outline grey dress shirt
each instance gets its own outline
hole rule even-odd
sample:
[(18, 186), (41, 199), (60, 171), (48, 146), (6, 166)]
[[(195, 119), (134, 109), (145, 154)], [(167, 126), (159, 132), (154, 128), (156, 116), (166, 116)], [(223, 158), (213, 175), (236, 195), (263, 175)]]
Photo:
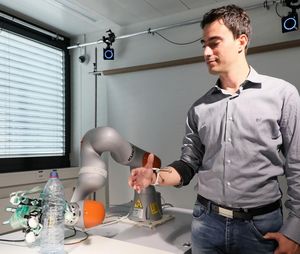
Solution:
[(181, 161), (189, 165), (197, 175), (198, 179), (197, 186), (198, 193), (208, 199), (228, 207), (241, 208), (248, 208), (262, 206), (273, 202), (281, 198), (281, 193), (277, 177), (285, 174), (288, 186), (288, 198), (285, 204), (289, 211), (289, 215), (280, 231), (300, 244), (300, 101), (297, 89), (286, 81), (272, 77), (259, 74), (251, 67), (247, 80), (242, 84), (236, 94), (232, 95), (219, 87), (219, 82), (202, 97), (193, 104), (188, 113), (186, 124), (186, 133), (183, 141)]

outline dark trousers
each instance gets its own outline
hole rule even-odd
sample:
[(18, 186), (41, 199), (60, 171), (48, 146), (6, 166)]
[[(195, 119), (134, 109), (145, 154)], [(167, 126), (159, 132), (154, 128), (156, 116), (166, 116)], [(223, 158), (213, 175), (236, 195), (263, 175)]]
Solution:
[(238, 218), (227, 218), (212, 211), (197, 201), (196, 202), (193, 212), (192, 233), (192, 254), (273, 254), (277, 246), (277, 242), (273, 240), (267, 240), (262, 237), (269, 232), (277, 232), (281, 228), (283, 221), (281, 207), (271, 212), (261, 215), (255, 216), (251, 219), (247, 220)]

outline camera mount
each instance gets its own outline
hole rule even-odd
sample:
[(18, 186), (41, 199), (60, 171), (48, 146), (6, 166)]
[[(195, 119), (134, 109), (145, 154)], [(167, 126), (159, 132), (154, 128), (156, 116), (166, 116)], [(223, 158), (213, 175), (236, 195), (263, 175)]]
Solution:
[(285, 2), (286, 6), (292, 9), (292, 12), (296, 12), (296, 10), (300, 8), (300, 2), (297, 0), (285, 0)]
[(108, 35), (107, 37), (103, 36), (102, 39), (105, 44), (106, 44), (106, 48), (103, 48), (103, 59), (106, 60), (114, 60), (114, 49), (112, 48), (111, 47), (114, 41), (115, 42), (116, 35), (113, 33), (110, 28), (108, 31), (105, 31), (109, 34)]
[(105, 32), (109, 34), (108, 35), (107, 37), (103, 36), (102, 39), (105, 44), (106, 42), (107, 47), (105, 48), (110, 48), (110, 45), (111, 47), (114, 41), (115, 43), (115, 38), (116, 38), (115, 34), (111, 31), (111, 29), (110, 29)]

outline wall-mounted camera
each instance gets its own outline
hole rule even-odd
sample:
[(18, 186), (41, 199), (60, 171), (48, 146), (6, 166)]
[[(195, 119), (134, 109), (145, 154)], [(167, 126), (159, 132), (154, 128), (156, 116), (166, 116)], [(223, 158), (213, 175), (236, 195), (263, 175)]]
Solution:
[[(81, 47), (80, 50), (80, 56), (78, 58), (79, 61), (82, 65), (83, 63), (88, 64), (89, 62), (89, 57), (86, 50), (86, 47)], [(83, 42), (86, 43), (86, 36), (84, 33), (83, 38)], [(79, 43), (78, 44), (79, 46)]]
[(86, 61), (86, 57), (84, 55), (80, 55), (82, 56), (79, 56), (79, 61), (80, 63), (84, 63)]
[(282, 17), (281, 21), (282, 27), (282, 33), (284, 33), (298, 30), (299, 27), (298, 16), (296, 12), (291, 12), (288, 16)]
[(292, 10), (288, 15), (281, 18), (282, 32), (283, 33), (290, 32), (298, 30), (299, 26), (298, 15), (296, 10), (300, 8), (300, 3), (298, 3), (298, 0), (285, 0), (284, 3), (287, 7), (291, 8)]
[(110, 29), (107, 31), (108, 35), (107, 37), (103, 36), (103, 42), (107, 44), (106, 48), (103, 48), (103, 59), (106, 60), (114, 60), (114, 50), (115, 49), (111, 48), (112, 44), (115, 40), (115, 35)]
[(107, 47), (109, 48), (103, 48), (103, 59), (106, 60), (114, 60), (114, 50), (115, 49), (111, 48)]

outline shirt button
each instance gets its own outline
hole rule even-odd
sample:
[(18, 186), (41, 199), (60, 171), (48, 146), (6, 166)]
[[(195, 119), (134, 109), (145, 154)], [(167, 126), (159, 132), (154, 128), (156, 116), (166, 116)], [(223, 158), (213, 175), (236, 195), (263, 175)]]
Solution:
[(230, 142), (233, 140), (230, 138), (227, 139), (229, 143)]
[(232, 184), (229, 182), (227, 182), (227, 185), (230, 186)]
[(228, 120), (233, 121), (233, 118), (231, 117), (228, 118), (230, 119)]
[(231, 160), (227, 160), (227, 163), (230, 164), (231, 162)]

